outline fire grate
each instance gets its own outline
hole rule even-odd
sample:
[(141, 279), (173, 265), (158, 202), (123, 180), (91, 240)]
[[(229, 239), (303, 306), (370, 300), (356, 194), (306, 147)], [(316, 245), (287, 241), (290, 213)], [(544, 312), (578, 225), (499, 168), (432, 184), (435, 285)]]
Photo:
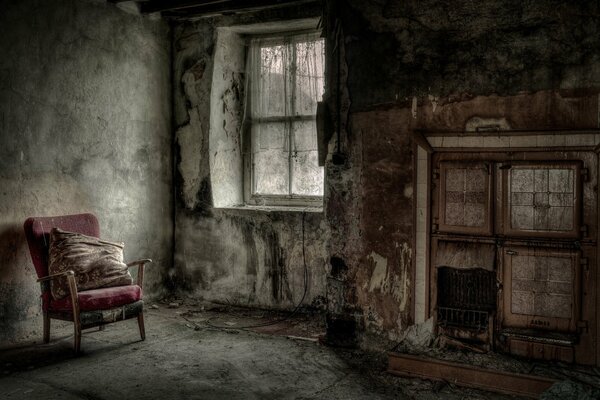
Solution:
[(437, 321), (439, 325), (446, 326), (453, 326), (467, 328), (472, 328), (480, 330), (488, 328), (488, 322), (489, 320), (487, 311), (470, 310), (445, 307), (438, 307), (438, 314)]
[(438, 304), (443, 307), (471, 310), (483, 310), (490, 311), (496, 309), (496, 279), (495, 272), (485, 270), (480, 268), (472, 269), (459, 269), (448, 267), (440, 267), (438, 270)]
[(496, 279), (495, 272), (479, 268), (467, 269), (460, 269), (448, 267), (438, 267), (438, 324), (444, 326), (451, 326), (467, 328), (484, 329), (488, 327), (489, 319), (489, 313), (496, 309)]

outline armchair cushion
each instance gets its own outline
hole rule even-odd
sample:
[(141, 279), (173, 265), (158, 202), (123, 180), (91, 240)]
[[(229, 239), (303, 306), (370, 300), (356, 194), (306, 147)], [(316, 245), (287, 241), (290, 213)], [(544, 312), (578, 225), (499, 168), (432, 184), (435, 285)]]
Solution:
[[(51, 230), (49, 252), (49, 274), (54, 274), (70, 270), (74, 271), (78, 290), (83, 291), (94, 289), (127, 285), (131, 285), (132, 281), (127, 265), (123, 263), (123, 244), (105, 241), (98, 238), (78, 233), (68, 232), (55, 228)], [(55, 301), (68, 296), (69, 292), (67, 279), (61, 277), (51, 281), (51, 293)]]
[[(142, 296), (142, 291), (139, 285), (130, 285), (126, 286), (122, 286), (105, 288), (89, 290), (78, 293), (78, 298), (80, 311), (89, 311), (110, 309), (123, 306), (140, 300)], [(59, 300), (51, 300), (49, 308), (50, 311), (72, 312), (71, 298), (68, 296)]]

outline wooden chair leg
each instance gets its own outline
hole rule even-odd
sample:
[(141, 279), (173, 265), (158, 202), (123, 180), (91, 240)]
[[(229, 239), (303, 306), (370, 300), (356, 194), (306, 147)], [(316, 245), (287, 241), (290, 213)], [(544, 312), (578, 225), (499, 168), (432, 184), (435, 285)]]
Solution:
[(144, 321), (143, 312), (140, 312), (137, 317), (138, 321), (138, 323), (141, 339), (142, 341), (145, 340), (145, 332)]
[(43, 339), (44, 343), (49, 343), (50, 337), (50, 318), (47, 312), (43, 312)]
[(80, 353), (81, 341), (81, 327), (79, 321), (75, 321), (74, 324), (74, 350), (75, 354), (79, 354)]
[(79, 354), (81, 345), (81, 328), (80, 313), (76, 281), (74, 271), (68, 271), (67, 278), (71, 300), (73, 313), (74, 331), (74, 350), (75, 354)]

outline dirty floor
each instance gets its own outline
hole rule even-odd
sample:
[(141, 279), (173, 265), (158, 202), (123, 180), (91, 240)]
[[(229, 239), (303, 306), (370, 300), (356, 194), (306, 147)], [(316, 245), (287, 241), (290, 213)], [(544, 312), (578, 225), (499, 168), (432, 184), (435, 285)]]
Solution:
[[(71, 350), (70, 326), (54, 320), (50, 344), (31, 344), (0, 351), (0, 398), (13, 399), (229, 399), (489, 399), (507, 399), (514, 398), (432, 382), (394, 377), (385, 372), (385, 357), (355, 351), (329, 348), (318, 343), (317, 338), (322, 331), (322, 317), (301, 315), (273, 324), (279, 317), (264, 312), (215, 309), (181, 306), (174, 308), (162, 305), (146, 310), (146, 341), (140, 341), (135, 320), (108, 325), (103, 332), (93, 329), (85, 332), (82, 341), (83, 354), (75, 357)], [(250, 325), (255, 326), (250, 329), (239, 329)]]

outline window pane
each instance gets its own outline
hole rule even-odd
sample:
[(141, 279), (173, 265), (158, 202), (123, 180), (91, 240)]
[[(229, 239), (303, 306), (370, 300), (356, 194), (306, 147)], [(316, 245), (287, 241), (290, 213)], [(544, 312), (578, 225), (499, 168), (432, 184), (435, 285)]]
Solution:
[(292, 194), (299, 195), (322, 196), (324, 184), (324, 168), (318, 165), (318, 157), (316, 135), (316, 121), (303, 121), (294, 123), (293, 128), (294, 140), (292, 158)]
[(254, 124), (252, 128), (252, 136), (253, 158), (254, 166), (253, 170), (254, 194), (288, 195), (289, 191), (289, 168), (288, 145), (286, 139), (286, 123), (276, 122), (278, 123), (266, 123)]
[(253, 99), (259, 103), (253, 106), (254, 116), (259, 117), (285, 116), (288, 109), (290, 94), (288, 93), (290, 89), (286, 81), (290, 76), (289, 69), (290, 71), (289, 47), (284, 45), (262, 47), (260, 50), (260, 81), (258, 90)]
[(285, 122), (264, 122), (262, 123), (255, 123), (252, 127), (252, 134), (254, 147), (254, 151), (262, 151), (272, 149), (276, 149), (287, 152), (288, 151), (288, 147), (286, 139), (287, 135)]
[(294, 101), (295, 107), (294, 111), (296, 115), (316, 115), (317, 102), (321, 100), (324, 92), (324, 41), (321, 39), (314, 41), (308, 41), (296, 43), (296, 64), (295, 97)]

